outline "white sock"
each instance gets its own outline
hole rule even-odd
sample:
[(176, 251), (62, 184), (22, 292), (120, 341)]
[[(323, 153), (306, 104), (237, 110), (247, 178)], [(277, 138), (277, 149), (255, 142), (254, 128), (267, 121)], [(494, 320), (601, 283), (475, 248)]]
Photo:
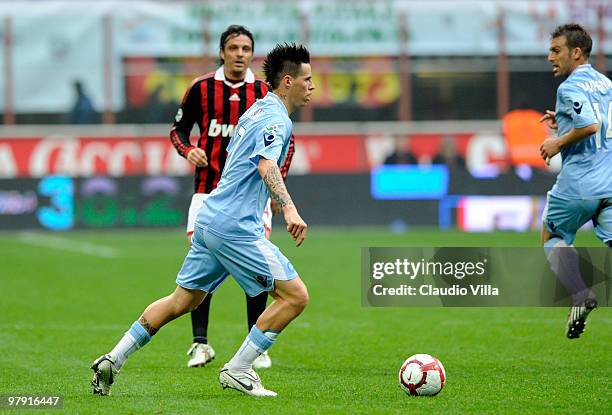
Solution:
[(129, 332), (126, 332), (121, 339), (109, 354), (115, 363), (118, 370), (120, 370), (129, 356), (137, 350), (139, 349), (138, 343), (136, 341)]
[(119, 371), (129, 356), (137, 350), (146, 345), (152, 338), (137, 320), (124, 335), (114, 348), (109, 354), (115, 363), (115, 364)]
[(544, 244), (546, 256), (551, 269), (556, 275), (558, 279), (572, 296), (572, 301), (573, 305), (579, 304), (592, 295), (591, 291), (582, 278), (579, 265), (579, 254), (573, 245), (567, 245), (564, 240), (557, 238), (552, 238)]
[(244, 372), (249, 370), (252, 366), (253, 361), (261, 354), (256, 345), (247, 336), (245, 340), (240, 348), (229, 362), (229, 369), (234, 372)]
[(254, 325), (241, 346), (229, 363), (229, 369), (234, 372), (245, 372), (252, 368), (252, 364), (257, 357), (271, 347), (276, 340), (278, 333), (276, 332), (268, 332), (264, 333)]

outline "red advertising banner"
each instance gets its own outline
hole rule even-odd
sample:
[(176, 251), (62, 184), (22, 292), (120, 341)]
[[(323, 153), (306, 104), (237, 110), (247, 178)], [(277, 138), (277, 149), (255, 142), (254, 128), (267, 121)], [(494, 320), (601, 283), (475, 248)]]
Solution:
[[(192, 174), (193, 166), (177, 154), (166, 136), (85, 136), (51, 135), (13, 138), (7, 136), (0, 138), (0, 178), (41, 177), (53, 174), (64, 174), (74, 177), (88, 177), (100, 175), (117, 177), (126, 176), (183, 176)], [(413, 134), (409, 138), (386, 135), (347, 134), (325, 135), (298, 135), (296, 141), (296, 151), (290, 173), (295, 174), (326, 173), (347, 173), (368, 172), (372, 167), (382, 164), (388, 155), (397, 150), (398, 145), (412, 153), (419, 164), (428, 164), (441, 152), (445, 142), (454, 141), (453, 151), (466, 160), (467, 167), (472, 171), (491, 166), (501, 172), (509, 167), (506, 145), (502, 137), (494, 134), (460, 134), (451, 136), (439, 134)]]

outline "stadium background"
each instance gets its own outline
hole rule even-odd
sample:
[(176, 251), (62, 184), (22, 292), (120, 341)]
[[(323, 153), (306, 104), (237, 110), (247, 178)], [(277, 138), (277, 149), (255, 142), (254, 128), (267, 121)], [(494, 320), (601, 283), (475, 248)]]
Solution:
[[(553, 109), (557, 84), (546, 58), (550, 31), (559, 24), (575, 20), (585, 25), (595, 39), (591, 62), (610, 77), (612, 56), (612, 5), (604, 0), (431, 0), (350, 2), (332, 1), (210, 1), (192, 2), (42, 1), (1, 2), (0, 104), (3, 113), (0, 137), (0, 281), (2, 285), (0, 363), (0, 393), (64, 393), (70, 412), (179, 412), (199, 409), (202, 390), (198, 374), (180, 372), (189, 398), (166, 375), (184, 363), (178, 352), (189, 340), (187, 319), (160, 333), (161, 340), (125, 373), (127, 398), (100, 407), (87, 396), (86, 366), (103, 343), (105, 347), (151, 299), (168, 292), (185, 250), (183, 228), (193, 186), (192, 167), (176, 154), (167, 136), (179, 102), (190, 80), (217, 67), (218, 36), (228, 24), (244, 24), (256, 35), (254, 70), (259, 74), (263, 55), (278, 41), (304, 42), (311, 49), (316, 90), (313, 102), (294, 116), (297, 149), (287, 186), (311, 228), (311, 238), (301, 250), (293, 249), (279, 222), (273, 237), (304, 274), (335, 279), (331, 285), (313, 277), (309, 282), (315, 302), (299, 328), (286, 333), (287, 345), (298, 340), (337, 364), (334, 375), (312, 353), (297, 359), (297, 376), (290, 363), (300, 351), (297, 343), (274, 352), (279, 365), (263, 378), (284, 384), (284, 392), (294, 399), (285, 409), (292, 412), (403, 411), (406, 403), (395, 388), (395, 368), (412, 351), (439, 354), (455, 384), (435, 402), (411, 403), (413, 411), (506, 412), (569, 412), (567, 397), (584, 413), (604, 413), (612, 398), (605, 385), (609, 378), (610, 314), (603, 309), (584, 342), (570, 350), (561, 335), (566, 310), (457, 310), (450, 318), (447, 310), (365, 310), (359, 307), (359, 247), (414, 245), (439, 246), (537, 246), (543, 199), (561, 165), (558, 159), (546, 167), (536, 155), (547, 130), (534, 121), (545, 109)], [(212, 335), (221, 348), (232, 349), (243, 330), (241, 295), (231, 282), (213, 313)], [(466, 162), (466, 169), (431, 162), (448, 141)], [(81, 81), (96, 113), (74, 114), (74, 81)], [(407, 166), (382, 165), (397, 146), (409, 148), (419, 163)], [(342, 335), (343, 354), (337, 355), (337, 344), (317, 334), (301, 334), (313, 326)], [(217, 411), (249, 406), (232, 395), (229, 401), (206, 401)], [(293, 387), (317, 394), (323, 384), (330, 396), (318, 396), (320, 404), (307, 403)], [(488, 373), (501, 373), (497, 390), (473, 363), (479, 361)], [(210, 377), (204, 387), (204, 396), (221, 396)], [(580, 235), (578, 245), (599, 246), (592, 234)], [(367, 375), (352, 372), (355, 356), (372, 356), (359, 361)], [(73, 340), (89, 330), (93, 320), (101, 322), (88, 339)], [(150, 387), (155, 399), (143, 403), (138, 397)], [(422, 337), (416, 339), (405, 323), (416, 325)], [(61, 386), (39, 376), (46, 369)], [(469, 324), (475, 321), (489, 326), (488, 333)], [(101, 288), (108, 291), (104, 297), (90, 295)], [(133, 296), (136, 304), (125, 307), (126, 296)], [(27, 353), (28, 359), (12, 359), (16, 353)], [(151, 386), (153, 374), (165, 379)], [(519, 382), (528, 390), (512, 391)]]

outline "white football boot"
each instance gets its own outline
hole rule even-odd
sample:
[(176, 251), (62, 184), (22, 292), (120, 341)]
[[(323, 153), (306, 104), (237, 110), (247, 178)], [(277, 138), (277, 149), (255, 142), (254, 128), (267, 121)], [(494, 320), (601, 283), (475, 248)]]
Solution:
[(233, 372), (229, 370), (229, 362), (220, 370), (219, 380), (224, 389), (229, 388), (234, 389), (251, 396), (260, 397), (276, 397), (278, 393), (264, 388), (259, 377), (255, 371), (251, 369), (246, 372)]
[(253, 365), (252, 365), (254, 369), (264, 369), (269, 368), (272, 366), (272, 362), (267, 351), (263, 353), (254, 360)]
[(215, 356), (215, 352), (213, 348), (208, 344), (202, 343), (193, 343), (189, 350), (188, 349), (187, 355), (191, 357), (187, 364), (188, 367), (202, 367), (214, 360)]
[(94, 372), (94, 375), (91, 384), (93, 388), (93, 393), (103, 395), (101, 396), (110, 395), (110, 389), (114, 382), (115, 378), (119, 373), (114, 362), (110, 356), (107, 354), (101, 356), (93, 362), (91, 368)]

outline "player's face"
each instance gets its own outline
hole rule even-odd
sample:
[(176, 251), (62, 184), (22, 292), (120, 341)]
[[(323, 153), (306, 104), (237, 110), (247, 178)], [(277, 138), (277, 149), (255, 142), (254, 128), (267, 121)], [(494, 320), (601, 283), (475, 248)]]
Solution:
[(312, 77), (311, 68), (310, 64), (302, 63), (299, 75), (293, 79), (289, 92), (289, 96), (292, 104), (296, 107), (301, 107), (307, 104), (310, 100), (315, 87)]
[(569, 75), (575, 67), (575, 63), (572, 57), (572, 53), (566, 43), (566, 36), (560, 36), (552, 39), (550, 45), (548, 59), (548, 61), (552, 63), (553, 67), (553, 73), (555, 77)]
[(245, 35), (240, 35), (236, 36), (231, 36), (227, 39), (223, 49), (220, 52), (220, 58), (224, 60), (224, 70), (225, 74), (235, 80), (239, 80), (243, 79), (250, 64), (253, 57), (253, 52), (252, 43), (249, 37)]

